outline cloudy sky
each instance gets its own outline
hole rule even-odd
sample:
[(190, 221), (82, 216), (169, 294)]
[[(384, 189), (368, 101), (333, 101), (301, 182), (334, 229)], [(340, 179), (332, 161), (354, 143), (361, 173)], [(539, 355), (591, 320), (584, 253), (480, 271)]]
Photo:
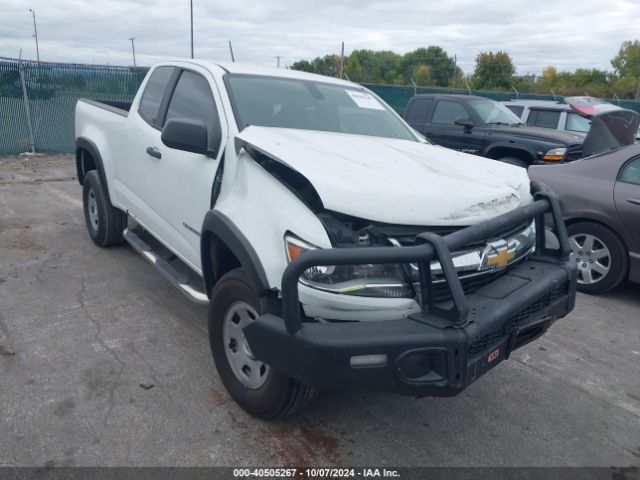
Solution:
[[(372, 0), (233, 0), (229, 1), (193, 0), (195, 57), (200, 58), (229, 60), (228, 41), (232, 41), (236, 60), (274, 66), (278, 54), (283, 65), (329, 53), (339, 53), (340, 41), (345, 41), (346, 52), (361, 48), (393, 50), (402, 53), (423, 46), (440, 45), (457, 58), (465, 73), (472, 71), (476, 54), (482, 50), (507, 50), (514, 60), (518, 74), (540, 73), (546, 64), (569, 70), (581, 67), (610, 69), (610, 61), (624, 40), (639, 38), (640, 0)], [(161, 59), (189, 56), (189, 0), (0, 0), (0, 56), (17, 57), (21, 48), (23, 57), (36, 58), (30, 7), (36, 11), (41, 60), (104, 64), (132, 64), (130, 38), (134, 36), (138, 64), (150, 64)]]

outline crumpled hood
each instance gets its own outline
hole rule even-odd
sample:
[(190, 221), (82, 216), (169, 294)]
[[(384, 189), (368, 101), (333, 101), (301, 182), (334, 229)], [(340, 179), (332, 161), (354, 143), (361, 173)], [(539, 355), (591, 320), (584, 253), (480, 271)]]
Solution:
[(295, 170), (307, 178), (317, 191), (326, 209), (373, 221), (393, 224), (431, 226), (446, 225), (472, 225), (531, 202), (529, 179), (525, 169), (496, 161), (420, 142), (329, 132), (250, 126), (236, 136), (236, 147), (239, 151), (246, 144)]

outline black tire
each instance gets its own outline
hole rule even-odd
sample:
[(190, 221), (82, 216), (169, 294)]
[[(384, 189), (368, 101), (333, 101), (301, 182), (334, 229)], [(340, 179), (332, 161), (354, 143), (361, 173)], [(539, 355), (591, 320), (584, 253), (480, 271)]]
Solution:
[(107, 247), (121, 244), (123, 241), (123, 232), (127, 225), (127, 215), (120, 210), (112, 206), (109, 200), (104, 186), (103, 186), (97, 171), (93, 170), (86, 173), (83, 183), (83, 205), (85, 220), (89, 235), (96, 245), (103, 247)]
[[(616, 287), (627, 277), (629, 265), (628, 249), (615, 232), (600, 224), (587, 221), (570, 224), (567, 229), (572, 249), (572, 257), (578, 264), (579, 271), (578, 278), (578, 291), (590, 294), (600, 294), (608, 291)], [(603, 260), (601, 264), (608, 267), (607, 273), (598, 277), (593, 283), (586, 283), (580, 268), (590, 268), (594, 261), (591, 257), (594, 250), (592, 249), (589, 254), (581, 249), (576, 250), (580, 243), (583, 247), (587, 236), (595, 237), (596, 251), (603, 245), (609, 252), (608, 262)]]
[(502, 162), (521, 167), (527, 169), (529, 165), (527, 162), (521, 159), (514, 157), (504, 157), (497, 160), (501, 162)]
[(224, 342), (224, 324), (226, 316), (234, 306), (243, 303), (248, 304), (259, 314), (280, 312), (280, 306), (276, 299), (258, 297), (244, 270), (239, 268), (227, 273), (221, 278), (212, 292), (209, 310), (209, 336), (212, 355), (221, 380), (232, 398), (249, 414), (262, 419), (269, 419), (290, 415), (309, 403), (317, 394), (318, 388), (307, 386), (271, 368), (266, 371), (262, 385), (252, 388), (247, 387), (235, 372), (228, 359), (226, 349), (231, 347)]

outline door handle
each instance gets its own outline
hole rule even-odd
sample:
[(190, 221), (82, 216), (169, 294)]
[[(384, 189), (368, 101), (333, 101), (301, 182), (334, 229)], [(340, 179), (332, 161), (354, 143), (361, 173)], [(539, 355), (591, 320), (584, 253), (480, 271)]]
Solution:
[(629, 197), (628, 202), (633, 204), (640, 205), (640, 199), (638, 198), (630, 198)]
[(160, 159), (162, 155), (161, 154), (161, 153), (157, 147), (147, 147), (146, 152), (149, 155), (156, 158)]

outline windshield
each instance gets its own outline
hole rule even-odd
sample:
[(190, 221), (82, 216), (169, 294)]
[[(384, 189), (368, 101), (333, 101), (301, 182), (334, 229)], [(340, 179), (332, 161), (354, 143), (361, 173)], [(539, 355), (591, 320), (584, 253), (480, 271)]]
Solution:
[(513, 112), (503, 105), (497, 102), (480, 100), (470, 102), (471, 106), (485, 124), (497, 124), (512, 125), (521, 123), (520, 118), (513, 113)]
[(364, 135), (418, 141), (407, 126), (385, 105), (365, 89), (352, 88), (322, 82), (265, 76), (227, 74), (225, 78), (240, 131), (250, 125), (313, 130)]
[(589, 131), (591, 125), (591, 121), (587, 118), (575, 113), (569, 112), (567, 113), (566, 128), (564, 129), (571, 131), (586, 133)]

